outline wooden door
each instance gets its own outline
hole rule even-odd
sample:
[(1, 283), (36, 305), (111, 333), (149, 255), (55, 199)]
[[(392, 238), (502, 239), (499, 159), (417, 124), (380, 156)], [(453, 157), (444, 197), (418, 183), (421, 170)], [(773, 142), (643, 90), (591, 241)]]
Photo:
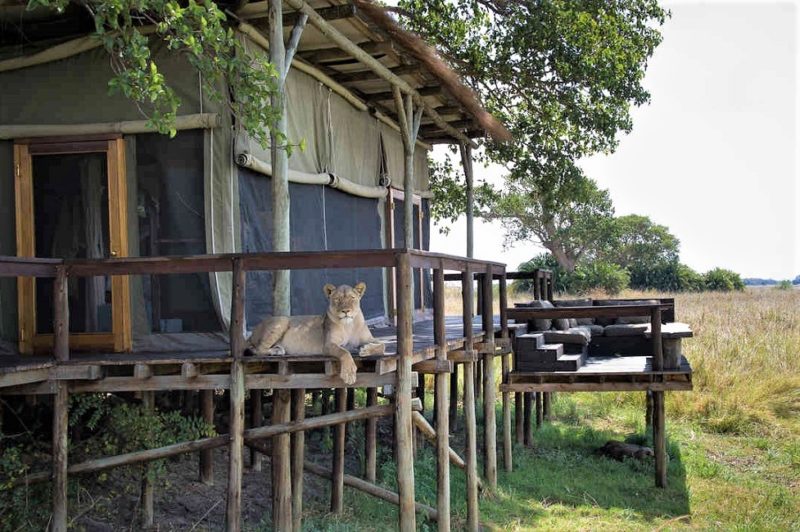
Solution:
[[(72, 138), (58, 138), (17, 140), (14, 145), (15, 173), (17, 255), (21, 257), (48, 256), (59, 258), (100, 258), (128, 256), (127, 219), (127, 191), (124, 141), (119, 135)], [(111, 276), (106, 278), (71, 278), (70, 347), (74, 349), (129, 351), (132, 347), (130, 307), (130, 289), (127, 276)], [(53, 339), (48, 322), (52, 301), (47, 289), (49, 280), (18, 278), (19, 348), (21, 353), (51, 350)]]

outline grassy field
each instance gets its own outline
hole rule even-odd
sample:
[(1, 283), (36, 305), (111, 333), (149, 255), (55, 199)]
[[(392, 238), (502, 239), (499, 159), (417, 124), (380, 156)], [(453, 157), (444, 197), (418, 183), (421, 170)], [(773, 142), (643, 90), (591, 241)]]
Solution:
[[(555, 420), (535, 433), (535, 448), (514, 447), (515, 472), (499, 474), (499, 489), (481, 496), (481, 520), (488, 527), (500, 530), (651, 530), (655, 529), (800, 530), (800, 291), (761, 289), (731, 294), (706, 293), (676, 296), (677, 318), (692, 325), (696, 338), (685, 342), (684, 351), (694, 367), (695, 392), (667, 394), (669, 470), (669, 487), (663, 491), (653, 486), (652, 463), (615, 462), (594, 455), (593, 450), (612, 438), (645, 441), (643, 393), (559, 394), (554, 405)], [(377, 524), (391, 530), (396, 524), (396, 508), (347, 489), (346, 514), (337, 518), (326, 517), (323, 503), (309, 506), (306, 528), (328, 530), (374, 530)], [(416, 464), (417, 498), (435, 506), (435, 463), (431, 447), (423, 446)], [(455, 530), (464, 525), (464, 476), (460, 470), (451, 471)], [(381, 472), (386, 485), (393, 486), (393, 465), (388, 459)], [(435, 523), (420, 522), (421, 529), (435, 529)], [(455, 433), (454, 447), (462, 450), (459, 433)], [(461, 308), (456, 300), (448, 306), (454, 312)]]

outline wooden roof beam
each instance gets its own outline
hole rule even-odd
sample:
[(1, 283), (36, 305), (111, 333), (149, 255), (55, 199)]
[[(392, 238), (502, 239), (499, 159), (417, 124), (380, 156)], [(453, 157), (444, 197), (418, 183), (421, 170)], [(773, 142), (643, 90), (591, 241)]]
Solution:
[[(475, 125), (473, 120), (469, 119), (457, 121), (449, 122), (448, 121), (448, 125), (453, 128), (459, 130), (470, 127)], [(443, 132), (442, 128), (438, 125), (429, 125), (421, 127), (421, 134), (430, 133)]]
[[(392, 100), (394, 99), (393, 92), (382, 92), (378, 93), (365, 93), (368, 102), (376, 102)], [(429, 86), (416, 89), (417, 94), (420, 96), (432, 96), (441, 94), (442, 90), (441, 86)]]
[(416, 104), (422, 106), (426, 115), (430, 116), (436, 124), (442, 128), (447, 134), (452, 135), (455, 139), (477, 148), (477, 144), (461, 132), (451, 127), (432, 107), (425, 103), (420, 94), (407, 82), (393, 73), (384, 65), (368, 54), (364, 53), (359, 47), (320, 16), (303, 0), (286, 0), (290, 6), (308, 15), (309, 21), (314, 26), (325, 36), (338, 46), (369, 67), (381, 78), (396, 86), (404, 93), (410, 95)]
[[(316, 10), (319, 15), (326, 20), (336, 20), (354, 17), (357, 11), (356, 5), (349, 3)], [(239, 18), (245, 20), (264, 18), (268, 17), (268, 1), (264, 0), (247, 4), (236, 13)], [(283, 13), (282, 19), (284, 27), (291, 27), (299, 20), (300, 12)]]
[[(309, 62), (316, 63), (353, 59), (353, 55), (343, 50), (339, 47), (327, 48), (308, 50), (298, 52), (299, 55)], [(357, 45), (363, 52), (372, 56), (384, 56), (394, 50), (390, 42), (374, 42), (370, 41)]]
[[(342, 83), (379, 80), (382, 79), (373, 70), (364, 70), (337, 74), (332, 76), (337, 82)], [(390, 68), (390, 71), (394, 74), (399, 76), (402, 75), (413, 74), (421, 71), (422, 67), (417, 63)]]

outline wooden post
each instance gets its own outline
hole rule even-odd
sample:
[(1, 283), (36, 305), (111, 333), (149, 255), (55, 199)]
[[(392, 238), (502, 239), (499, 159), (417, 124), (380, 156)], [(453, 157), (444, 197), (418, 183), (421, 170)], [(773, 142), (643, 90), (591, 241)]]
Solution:
[[(332, 476), (330, 509), (332, 513), (339, 514), (343, 511), (344, 483), (343, 484), (345, 454), (346, 432), (346, 423), (340, 423), (335, 426), (334, 439)], [(335, 391), (335, 399), (336, 411), (340, 413), (346, 412), (347, 408), (346, 400), (347, 392), (347, 388), (337, 388)]]
[[(68, 500), (68, 492), (67, 488), (68, 480), (68, 409), (69, 405), (68, 386), (67, 381), (56, 381), (53, 408), (52, 463), (53, 471), (52, 500), (53, 513), (50, 530), (54, 532), (66, 532), (67, 528)], [(69, 314), (67, 272), (64, 266), (57, 266), (54, 284), (53, 302), (54, 308), (54, 321), (53, 325), (54, 339), (54, 356), (57, 362), (66, 362), (69, 358)]]
[(467, 231), (466, 254), (468, 258), (474, 258), (474, 195), (473, 176), (472, 153), (472, 147), (464, 142), (459, 145), (462, 164), (464, 171), (466, 183), (466, 217)]
[(543, 420), (543, 412), (544, 414), (543, 405), (543, 399), (545, 392), (536, 392), (535, 395), (536, 419), (536, 425), (537, 429), (541, 427)]
[[(143, 528), (148, 529), (154, 526), (154, 485), (150, 477), (151, 466), (147, 465), (142, 468), (143, 474), (141, 488), (141, 524)], [(152, 415), (154, 411), (155, 401), (155, 392), (151, 391), (142, 392), (142, 404), (144, 409), (147, 413)]]
[(654, 391), (653, 394), (653, 433), (655, 457), (655, 483), (657, 487), (664, 488), (667, 486), (667, 467), (666, 444), (665, 421), (665, 392), (661, 391)]
[[(214, 481), (213, 468), (213, 449), (201, 450), (199, 459), (200, 471), (200, 481), (207, 485), (213, 485)], [(214, 425), (214, 390), (200, 390), (201, 414), (204, 422), (210, 425)]]
[[(471, 532), (479, 530), (478, 493), (476, 425), (475, 412), (474, 362), (463, 363), (464, 373), (463, 377), (464, 389), (464, 408), (466, 441), (465, 458), (466, 464), (467, 504), (467, 530)], [(472, 327), (473, 299), (473, 283), (472, 274), (468, 266), (462, 277), (463, 326), (465, 341), (465, 351), (471, 352), (473, 348), (473, 331)]]
[[(251, 392), (251, 427), (257, 427), (262, 426), (263, 422), (262, 399), (262, 391), (254, 389)], [(262, 460), (263, 456), (256, 450), (250, 447), (250, 458), (251, 470), (255, 472), (260, 472), (262, 469)]]
[(411, 382), (413, 347), (412, 324), (413, 301), (412, 290), (412, 276), (409, 253), (399, 253), (396, 258), (397, 290), (398, 311), (397, 316), (397, 383), (395, 393), (395, 433), (397, 472), (397, 480), (399, 499), (399, 527), (402, 532), (411, 532), (416, 530), (416, 519), (414, 501), (414, 475), (411, 404)]
[(243, 450), (245, 378), (242, 359), (245, 345), (244, 332), (244, 303), (246, 284), (246, 273), (242, 266), (240, 259), (233, 259), (233, 287), (231, 299), (230, 340), (231, 352), (233, 360), (231, 364), (229, 435), (230, 433), (228, 485), (226, 516), (227, 532), (237, 532), (241, 530), (241, 495)]
[[(511, 397), (509, 392), (502, 392), (503, 421), (503, 455), (505, 471), (509, 472), (513, 471), (512, 446)], [(508, 304), (507, 297), (507, 281), (505, 273), (500, 276), (499, 285), (499, 308), (501, 332), (501, 338), (505, 341), (510, 341), (506, 309)], [(504, 354), (502, 357), (502, 383), (509, 383), (510, 363), (510, 354)]]
[(458, 414), (457, 410), (458, 400), (458, 372), (459, 364), (453, 364), (453, 371), (450, 376), (450, 389), (449, 412), (449, 426), (452, 431), (457, 431), (457, 426)]
[[(653, 432), (655, 459), (655, 482), (657, 487), (665, 488), (667, 484), (667, 466), (665, 420), (665, 391), (652, 391), (653, 415)], [(651, 333), (653, 349), (652, 367), (655, 372), (663, 371), (663, 356), (661, 330), (661, 307), (656, 307), (651, 312)]]
[[(365, 470), (364, 475), (367, 480), (373, 483), (376, 481), (377, 461), (377, 419), (373, 418), (368, 418), (365, 422)], [(367, 388), (366, 404), (369, 407), (377, 405), (377, 388)]]
[(654, 371), (663, 371), (664, 367), (663, 362), (663, 354), (661, 328), (661, 309), (657, 307), (651, 311), (651, 336), (653, 356), (652, 359), (652, 367)]
[(516, 440), (519, 445), (523, 445), (525, 443), (524, 438), (524, 430), (525, 425), (524, 421), (523, 400), (523, 393), (514, 393), (515, 401), (515, 430)]
[[(306, 14), (301, 15), (292, 30), (288, 45), (284, 44), (282, 0), (269, 0), (268, 18), (269, 34), (269, 58), (278, 73), (278, 90), (271, 96), (271, 106), (279, 113), (271, 133), (272, 197), (273, 231), (272, 238), (274, 251), (290, 251), (290, 203), (288, 179), (288, 154), (283, 145), (288, 135), (288, 126), (285, 91), (285, 82), (304, 27), (308, 18)], [(291, 315), (290, 280), (290, 270), (274, 270), (273, 275), (274, 282), (273, 291), (273, 314), (277, 316), (287, 316)]]
[[(302, 530), (303, 496), (304, 464), (305, 444), (305, 431), (299, 431), (291, 434), (291, 443), (292, 449), (291, 453), (292, 505), (292, 512), (293, 530), (298, 531)], [(302, 422), (305, 418), (305, 397), (306, 393), (305, 389), (296, 389), (292, 391), (292, 417), (295, 422)]]
[[(437, 486), (438, 531), (443, 532), (450, 530), (450, 454), (448, 416), (448, 373), (435, 373), (436, 403), (436, 414)], [(447, 349), (445, 315), (445, 298), (444, 271), (439, 268), (434, 270), (433, 298), (434, 302), (434, 338), (437, 348), (436, 356), (439, 361), (447, 361)]]
[(484, 394), (484, 451), (485, 455), (484, 468), (484, 475), (490, 487), (494, 489), (497, 485), (496, 419), (496, 389), (494, 367), (494, 333), (493, 310), (492, 267), (488, 266), (485, 273), (482, 277), (483, 291), (484, 295), (482, 320), (484, 335), (484, 343), (488, 352), (484, 354), (483, 382)]
[(551, 392), (542, 392), (542, 416), (545, 421), (551, 421), (551, 405), (552, 401)]
[(531, 392), (525, 392), (523, 396), (524, 398), (524, 444), (527, 446), (533, 446), (533, 400), (535, 393)]
[[(292, 492), (290, 438), (289, 434), (285, 433), (273, 437), (272, 444), (272, 497), (273, 519), (273, 530), (291, 530), (293, 517), (292, 510)], [(273, 402), (272, 425), (291, 422), (291, 393), (289, 389), (273, 390)]]

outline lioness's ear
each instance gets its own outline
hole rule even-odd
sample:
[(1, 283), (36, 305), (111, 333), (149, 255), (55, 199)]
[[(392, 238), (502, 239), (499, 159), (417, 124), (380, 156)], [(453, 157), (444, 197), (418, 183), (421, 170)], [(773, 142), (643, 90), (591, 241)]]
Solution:
[(326, 284), (323, 288), (326, 298), (330, 298), (331, 294), (336, 290), (335, 286), (331, 284)]
[(359, 297), (363, 297), (364, 294), (366, 290), (366, 285), (364, 282), (360, 282), (355, 285), (354, 290), (355, 292), (359, 294)]

